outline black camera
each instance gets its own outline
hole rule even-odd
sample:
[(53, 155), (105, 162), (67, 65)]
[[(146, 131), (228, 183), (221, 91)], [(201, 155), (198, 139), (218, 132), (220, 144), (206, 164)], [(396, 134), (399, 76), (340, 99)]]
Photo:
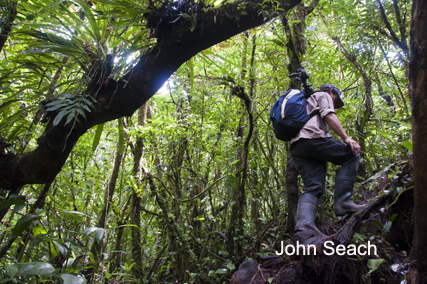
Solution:
[(301, 81), (304, 89), (305, 97), (308, 98), (312, 93), (313, 95), (314, 91), (312, 87), (307, 81), (309, 78), (309, 77), (306, 71), (302, 68), (298, 68), (296, 73), (293, 73), (289, 75), (289, 78), (294, 78), (297, 80)]

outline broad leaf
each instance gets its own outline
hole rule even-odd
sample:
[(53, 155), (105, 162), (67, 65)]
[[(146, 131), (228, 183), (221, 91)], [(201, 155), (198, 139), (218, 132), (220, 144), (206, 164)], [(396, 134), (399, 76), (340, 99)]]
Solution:
[(4, 201), (0, 204), (0, 210), (3, 209), (8, 208), (13, 205), (25, 205), (25, 197), (20, 195), (14, 194), (12, 194)]
[(65, 284), (82, 284), (87, 283), (86, 279), (83, 277), (77, 277), (71, 274), (65, 273), (64, 273), (59, 276), (63, 279), (64, 283)]
[(52, 265), (48, 263), (38, 262), (29, 262), (31, 263), (26, 263), (18, 264), (20, 267), (16, 275), (17, 276), (21, 276), (40, 275), (45, 275), (53, 273), (55, 269)]
[(10, 277), (14, 277), (17, 273), (19, 269), (19, 267), (15, 264), (16, 265), (11, 265), (7, 264), (6, 263), (5, 268), (7, 272)]
[(27, 214), (25, 215), (19, 219), (14, 228), (12, 232), (12, 236), (10, 237), (14, 238), (18, 236), (24, 231), (31, 225), (33, 220), (41, 216), (39, 215)]
[(383, 264), (384, 260), (385, 259), (369, 259), (367, 265), (370, 270), (369, 270), (368, 274), (369, 274), (378, 269), (382, 262)]
[(93, 140), (92, 147), (92, 151), (95, 151), (99, 143), (101, 135), (103, 131), (104, 125), (104, 123), (97, 125), (97, 127), (96, 132)]
[(88, 228), (81, 233), (86, 236), (87, 236), (95, 232), (95, 238), (98, 243), (102, 238), (105, 232), (105, 229), (97, 227), (91, 227), (89, 228)]

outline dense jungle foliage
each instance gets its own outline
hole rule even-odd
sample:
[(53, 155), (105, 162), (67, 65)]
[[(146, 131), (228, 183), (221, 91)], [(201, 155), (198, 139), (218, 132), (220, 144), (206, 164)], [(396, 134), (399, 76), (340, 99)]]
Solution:
[[(411, 111), (408, 87), (409, 33), (412, 6), (410, 0), (337, 0), (303, 1), (284, 15), (282, 5), (296, 1), (260, 2), (256, 12), (267, 22), (198, 52), (178, 68), (152, 78), (149, 71), (142, 81), (156, 80), (147, 88), (157, 93), (133, 104), (133, 109), (120, 113), (122, 89), (128, 88), (132, 98), (145, 91), (138, 83), (138, 68), (155, 60), (172, 61), (187, 50), (175, 50), (169, 57), (164, 51), (180, 45), (182, 25), (187, 25), (186, 33), (207, 33), (216, 27), (201, 23), (200, 19), (211, 13), (221, 15), (220, 8), (235, 4), (236, 9), (228, 13), (249, 14), (243, 2), (204, 0), (159, 1), (155, 0), (34, 0), (18, 1), (2, 0), (0, 73), (0, 153), (3, 158), (1, 168), (13, 172), (14, 178), (1, 176), (0, 283), (227, 283), (243, 259), (274, 255), (281, 241), (291, 242), (293, 228), (289, 227), (286, 177), (288, 144), (275, 139), (269, 118), (270, 107), (289, 87), (289, 44), (294, 36), (305, 45), (305, 53), (297, 55), (299, 63), (311, 75), (309, 81), (315, 89), (326, 83), (333, 84), (342, 90), (345, 105), (337, 114), (346, 132), (362, 146), (362, 157), (354, 199), (366, 203), (376, 183), (362, 183), (385, 172), (392, 179), (401, 173), (403, 166), (412, 157)], [(337, 224), (333, 209), (333, 195), (335, 167), (330, 165), (318, 220), (325, 224)], [(383, 256), (357, 257), (367, 268), (360, 282), (371, 283), (371, 272), (382, 269), (399, 281), (405, 276), (390, 269), (391, 262), (383, 262)], [(45, 154), (34, 150), (44, 143), (48, 149), (56, 147), (64, 166), (43, 160), (41, 165), (30, 161), (24, 170), (18, 169), (22, 163)], [(382, 241), (395, 217), (386, 223), (372, 222), (381, 229), (379, 234), (355, 234), (352, 242)], [(60, 169), (59, 174), (43, 176), (42, 167)], [(312, 4), (312, 12), (301, 18), (301, 10)], [(48, 136), (60, 127), (64, 130), (62, 136)], [(23, 161), (6, 165), (10, 158), (19, 156)], [(101, 93), (106, 89), (112, 90), (110, 98)], [(98, 118), (110, 111), (112, 115), (104, 120)], [(299, 191), (303, 188), (302, 180), (298, 180)], [(299, 34), (294, 28), (303, 24)], [(237, 27), (240, 18), (232, 18)], [(81, 137), (74, 135), (76, 129), (81, 132)], [(399, 190), (413, 190), (410, 186)]]

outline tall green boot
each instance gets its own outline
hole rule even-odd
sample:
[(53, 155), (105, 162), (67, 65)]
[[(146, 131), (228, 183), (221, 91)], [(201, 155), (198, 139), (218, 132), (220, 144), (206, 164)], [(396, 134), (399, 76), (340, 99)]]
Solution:
[(353, 192), (353, 189), (357, 172), (356, 170), (348, 169), (344, 169), (342, 168), (337, 171), (335, 183), (334, 199), (335, 201), (335, 216), (343, 216), (347, 214), (350, 214), (361, 211), (364, 205), (358, 205), (349, 199)]
[(294, 235), (298, 241), (304, 245), (314, 244), (316, 245), (322, 243), (322, 239), (327, 238), (315, 225), (315, 219), (318, 201), (318, 198), (313, 195), (309, 193), (303, 193), (299, 198), (296, 217), (296, 222), (295, 233)]

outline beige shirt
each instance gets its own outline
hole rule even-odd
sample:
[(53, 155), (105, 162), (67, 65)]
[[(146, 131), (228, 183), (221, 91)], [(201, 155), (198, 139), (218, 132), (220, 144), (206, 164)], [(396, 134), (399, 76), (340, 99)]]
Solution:
[[(322, 119), (327, 115), (331, 113), (335, 113), (333, 102), (331, 97), (328, 93), (319, 91), (313, 94), (307, 99), (307, 103), (306, 108), (309, 115), (314, 112), (318, 110), (320, 115)], [(297, 135), (296, 137), (291, 139), (290, 144), (302, 138), (309, 139), (320, 138), (333, 137), (331, 133), (325, 133), (325, 129), (320, 119), (319, 115), (314, 115), (305, 125)]]

